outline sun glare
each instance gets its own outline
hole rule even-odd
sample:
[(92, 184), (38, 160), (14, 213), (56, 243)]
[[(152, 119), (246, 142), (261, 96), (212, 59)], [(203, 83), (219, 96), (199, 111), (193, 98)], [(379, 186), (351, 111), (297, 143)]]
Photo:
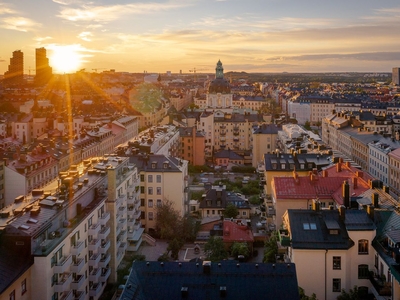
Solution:
[(49, 58), (50, 64), (53, 68), (55, 72), (64, 73), (69, 73), (77, 71), (81, 65), (82, 61), (81, 60), (81, 56), (78, 52), (76, 46), (71, 45), (69, 46), (55, 46), (52, 50), (52, 54)]

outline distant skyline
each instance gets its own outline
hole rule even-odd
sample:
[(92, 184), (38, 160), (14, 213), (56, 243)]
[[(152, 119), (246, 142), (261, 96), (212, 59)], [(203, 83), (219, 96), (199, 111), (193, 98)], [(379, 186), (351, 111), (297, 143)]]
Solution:
[(328, 1), (306, 0), (143, 0), (86, 1), (74, 0), (8, 0), (0, 2), (0, 75), (7, 70), (13, 50), (24, 51), (24, 73), (35, 72), (35, 48), (46, 47), (54, 73), (72, 72), (84, 68), (90, 72), (112, 69), (129, 72), (163, 73), (167, 71), (188, 73), (195, 67), (198, 73), (214, 72), (217, 61), (222, 60), (224, 71), (267, 72), (391, 72), (393, 67), (400, 67), (400, 3), (396, 0), (345, 0)]

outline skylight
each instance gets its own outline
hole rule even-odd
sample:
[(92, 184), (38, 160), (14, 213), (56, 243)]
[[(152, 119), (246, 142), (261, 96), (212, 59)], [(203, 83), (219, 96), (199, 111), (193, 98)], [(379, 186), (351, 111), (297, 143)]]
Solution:
[(316, 223), (310, 223), (306, 222), (304, 223), (303, 224), (303, 229), (306, 230), (317, 230)]

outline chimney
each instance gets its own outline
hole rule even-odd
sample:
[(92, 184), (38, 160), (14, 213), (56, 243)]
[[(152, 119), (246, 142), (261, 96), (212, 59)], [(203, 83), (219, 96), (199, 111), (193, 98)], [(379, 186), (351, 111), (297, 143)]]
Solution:
[(383, 191), (388, 194), (389, 194), (389, 186), (383, 186)]
[(328, 177), (328, 171), (327, 170), (323, 170), (322, 173), (322, 177)]
[(293, 171), (293, 177), (296, 184), (299, 184), (299, 180), (297, 172)]
[(367, 213), (370, 218), (370, 219), (374, 221), (374, 206), (370, 205), (368, 205), (367, 208)]
[(353, 189), (357, 189), (358, 185), (358, 178), (356, 177), (352, 177)]
[(341, 220), (344, 221), (345, 221), (345, 219), (346, 207), (342, 205), (339, 207), (339, 215)]
[(349, 208), (350, 206), (350, 192), (349, 183), (346, 181), (344, 181), (342, 186), (342, 190), (343, 204), (346, 208)]
[(356, 171), (356, 176), (360, 178), (363, 178), (363, 172), (361, 171)]
[(313, 211), (319, 212), (320, 210), (320, 201), (317, 199), (313, 199), (312, 206)]
[(376, 208), (380, 207), (379, 206), (379, 194), (377, 193), (373, 193), (372, 196), (372, 205)]
[(336, 170), (337, 172), (341, 172), (341, 162), (337, 162), (339, 163), (336, 163)]
[(351, 167), (351, 163), (350, 162), (346, 162), (346, 167), (350, 168)]

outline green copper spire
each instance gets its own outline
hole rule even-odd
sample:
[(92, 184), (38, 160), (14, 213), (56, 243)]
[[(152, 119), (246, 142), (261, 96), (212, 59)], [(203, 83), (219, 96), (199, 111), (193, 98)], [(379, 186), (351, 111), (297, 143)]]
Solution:
[(224, 77), (223, 73), (223, 69), (221, 61), (219, 60), (216, 67), (216, 78), (222, 78)]

